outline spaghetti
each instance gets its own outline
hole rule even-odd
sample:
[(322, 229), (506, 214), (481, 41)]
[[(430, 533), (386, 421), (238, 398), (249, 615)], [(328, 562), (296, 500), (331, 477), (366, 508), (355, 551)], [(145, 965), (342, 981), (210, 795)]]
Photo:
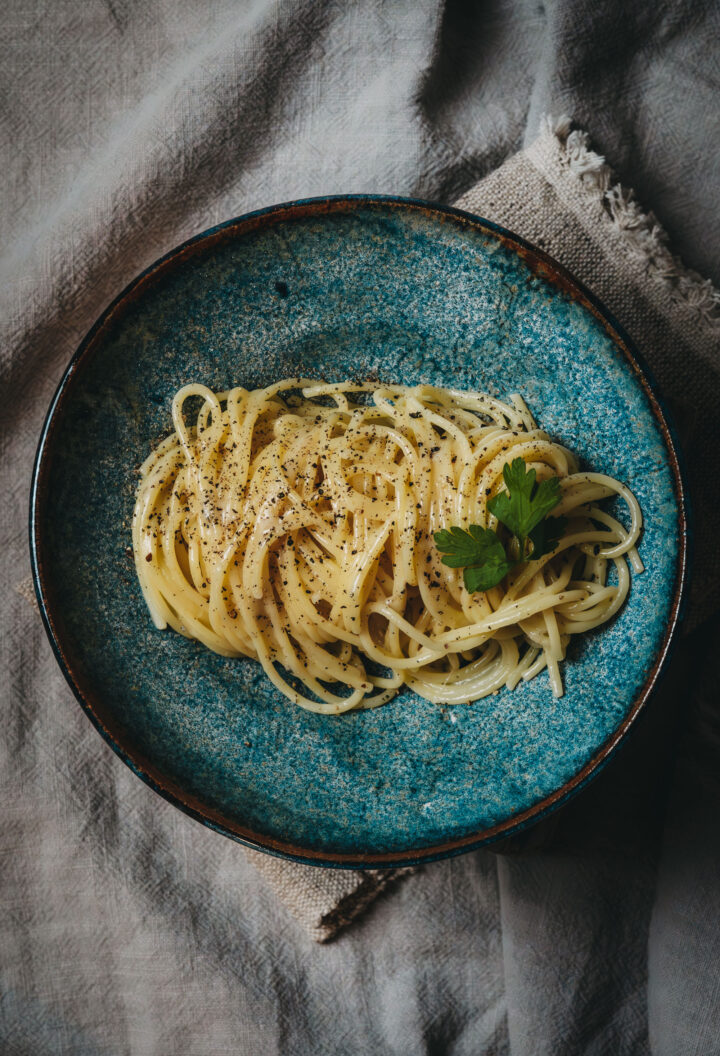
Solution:
[[(141, 468), (133, 522), (133, 547), (140, 585), (156, 627), (171, 628), (222, 655), (256, 658), (274, 685), (292, 701), (312, 711), (330, 713), (380, 706), (404, 687), (437, 704), (468, 703), (547, 670), (554, 695), (563, 694), (560, 670), (571, 637), (606, 623), (624, 604), (630, 585), (629, 564), (638, 573), (643, 569), (636, 547), (643, 522), (639, 505), (627, 487), (607, 475), (580, 471), (574, 456), (539, 429), (520, 396), (503, 402), (488, 395), (432, 387), (318, 382), (291, 378), (261, 390), (215, 393), (200, 384), (185, 385), (172, 400), (173, 433), (153, 451)], [(486, 505), (503, 487), (503, 467), (518, 457), (536, 471), (538, 481), (557, 475), (562, 495), (555, 512), (566, 519), (566, 531), (550, 555), (516, 566), (499, 585), (486, 592), (468, 593), (460, 570), (444, 566), (432, 536), (447, 525), (498, 526)], [(610, 496), (620, 496), (629, 508), (629, 529), (597, 504)], [(192, 397), (200, 404), (191, 426), (185, 423), (185, 406)]]

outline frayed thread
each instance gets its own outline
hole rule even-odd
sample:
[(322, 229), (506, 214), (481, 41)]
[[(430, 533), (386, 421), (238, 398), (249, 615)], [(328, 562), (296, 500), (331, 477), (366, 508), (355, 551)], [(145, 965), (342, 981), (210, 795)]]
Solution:
[(561, 160), (578, 179), (587, 191), (597, 197), (616, 230), (621, 233), (629, 251), (644, 261), (649, 276), (667, 287), (675, 301), (683, 302), (700, 316), (710, 326), (720, 329), (720, 291), (707, 279), (688, 267), (667, 248), (668, 236), (653, 214), (642, 209), (633, 191), (622, 186), (603, 156), (591, 149), (589, 136), (585, 131), (573, 129), (571, 119), (564, 115), (558, 118), (544, 117), (542, 124), (542, 131), (553, 136), (560, 146)]

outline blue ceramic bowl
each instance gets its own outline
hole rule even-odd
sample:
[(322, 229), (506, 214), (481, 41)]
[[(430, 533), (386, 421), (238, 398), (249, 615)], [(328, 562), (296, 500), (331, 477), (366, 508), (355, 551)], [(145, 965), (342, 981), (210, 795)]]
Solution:
[[(660, 673), (677, 620), (686, 568), (686, 519), (682, 481), (671, 436), (655, 390), (626, 337), (594, 298), (544, 254), (487, 221), (439, 205), (392, 198), (345, 197), (304, 201), (264, 210), (214, 228), (171, 252), (132, 283), (98, 320), (71, 362), (52, 403), (40, 442), (32, 490), (31, 543), (36, 587), (48, 633), (65, 674), (88, 716), (125, 762), (153, 788), (206, 825), (269, 852), (320, 864), (353, 866), (405, 864), (454, 854), (508, 834), (546, 813), (583, 785), (610, 755), (638, 715)], [(421, 382), (524, 396), (543, 428), (578, 454), (587, 466), (627, 481), (641, 502), (647, 523), (640, 550), (648, 571), (634, 579), (628, 603), (614, 622), (573, 645), (564, 667), (565, 697), (553, 699), (546, 674), (468, 706), (438, 707), (406, 693), (380, 710), (325, 717), (300, 710), (277, 693), (255, 661), (222, 658), (174, 633), (155, 631), (141, 597), (129, 547), (136, 467), (170, 424), (170, 398), (181, 385), (196, 379), (215, 389), (262, 386), (293, 374), (336, 380), (368, 376), (410, 384)]]

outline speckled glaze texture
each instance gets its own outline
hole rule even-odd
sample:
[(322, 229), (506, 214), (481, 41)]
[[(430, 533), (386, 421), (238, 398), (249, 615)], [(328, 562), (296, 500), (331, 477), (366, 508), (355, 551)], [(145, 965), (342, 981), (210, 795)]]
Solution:
[[(71, 365), (49, 415), (36, 469), (31, 537), (38, 591), (51, 637), (69, 679), (94, 722), (136, 772), (207, 824), (277, 853), (334, 864), (408, 861), (454, 853), (517, 827), (555, 804), (586, 780), (626, 729), (655, 678), (677, 614), (685, 553), (681, 481), (666, 429), (647, 382), (606, 319), (547, 259), (474, 217), (420, 203), (363, 198), (299, 203), (232, 222), (192, 241), (144, 274), (99, 321)], [(142, 600), (129, 548), (136, 468), (170, 427), (170, 398), (181, 385), (197, 380), (213, 388), (258, 387), (295, 374), (334, 380), (365, 377), (484, 390), (501, 397), (520, 391), (543, 428), (578, 454), (586, 467), (614, 475), (631, 485), (645, 512), (646, 528), (640, 549), (647, 571), (633, 578), (630, 599), (615, 622), (573, 644), (563, 670), (565, 697), (553, 699), (546, 674), (470, 706), (438, 707), (407, 693), (379, 710), (326, 717), (303, 711), (280, 696), (254, 661), (222, 658), (172, 632), (155, 630)]]

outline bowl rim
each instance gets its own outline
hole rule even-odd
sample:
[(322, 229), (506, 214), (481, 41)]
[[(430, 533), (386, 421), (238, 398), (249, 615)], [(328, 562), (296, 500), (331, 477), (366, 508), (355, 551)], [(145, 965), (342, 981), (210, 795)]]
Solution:
[[(278, 204), (237, 216), (191, 237), (157, 259), (133, 279), (103, 311), (79, 345), (63, 373), (44, 420), (33, 467), (29, 514), (30, 553), (33, 581), (43, 623), (57, 661), (78, 702), (94, 726), (122, 761), (157, 793), (192, 818), (246, 846), (286, 859), (330, 868), (397, 868), (454, 856), (514, 835), (558, 809), (599, 773), (626, 738), (665, 670), (686, 602), (689, 576), (689, 505), (681, 454), (674, 427), (651, 370), (622, 326), (593, 293), (547, 253), (499, 224), (463, 210), (428, 200), (380, 194), (350, 194), (305, 198)], [(518, 254), (535, 274), (559, 287), (584, 306), (601, 322), (644, 391), (663, 437), (677, 504), (678, 546), (672, 600), (666, 628), (651, 669), (621, 723), (582, 768), (557, 789), (532, 806), (492, 826), (466, 835), (415, 849), (377, 853), (325, 851), (259, 833), (236, 822), (186, 790), (130, 744), (118, 722), (106, 714), (103, 703), (85, 677), (74, 666), (71, 651), (63, 639), (62, 624), (55, 611), (46, 571), (42, 525), (53, 455), (53, 436), (78, 377), (112, 321), (168, 271), (208, 247), (223, 244), (241, 235), (282, 222), (345, 213), (376, 206), (418, 212), (439, 221), (451, 220), (493, 237)]]

